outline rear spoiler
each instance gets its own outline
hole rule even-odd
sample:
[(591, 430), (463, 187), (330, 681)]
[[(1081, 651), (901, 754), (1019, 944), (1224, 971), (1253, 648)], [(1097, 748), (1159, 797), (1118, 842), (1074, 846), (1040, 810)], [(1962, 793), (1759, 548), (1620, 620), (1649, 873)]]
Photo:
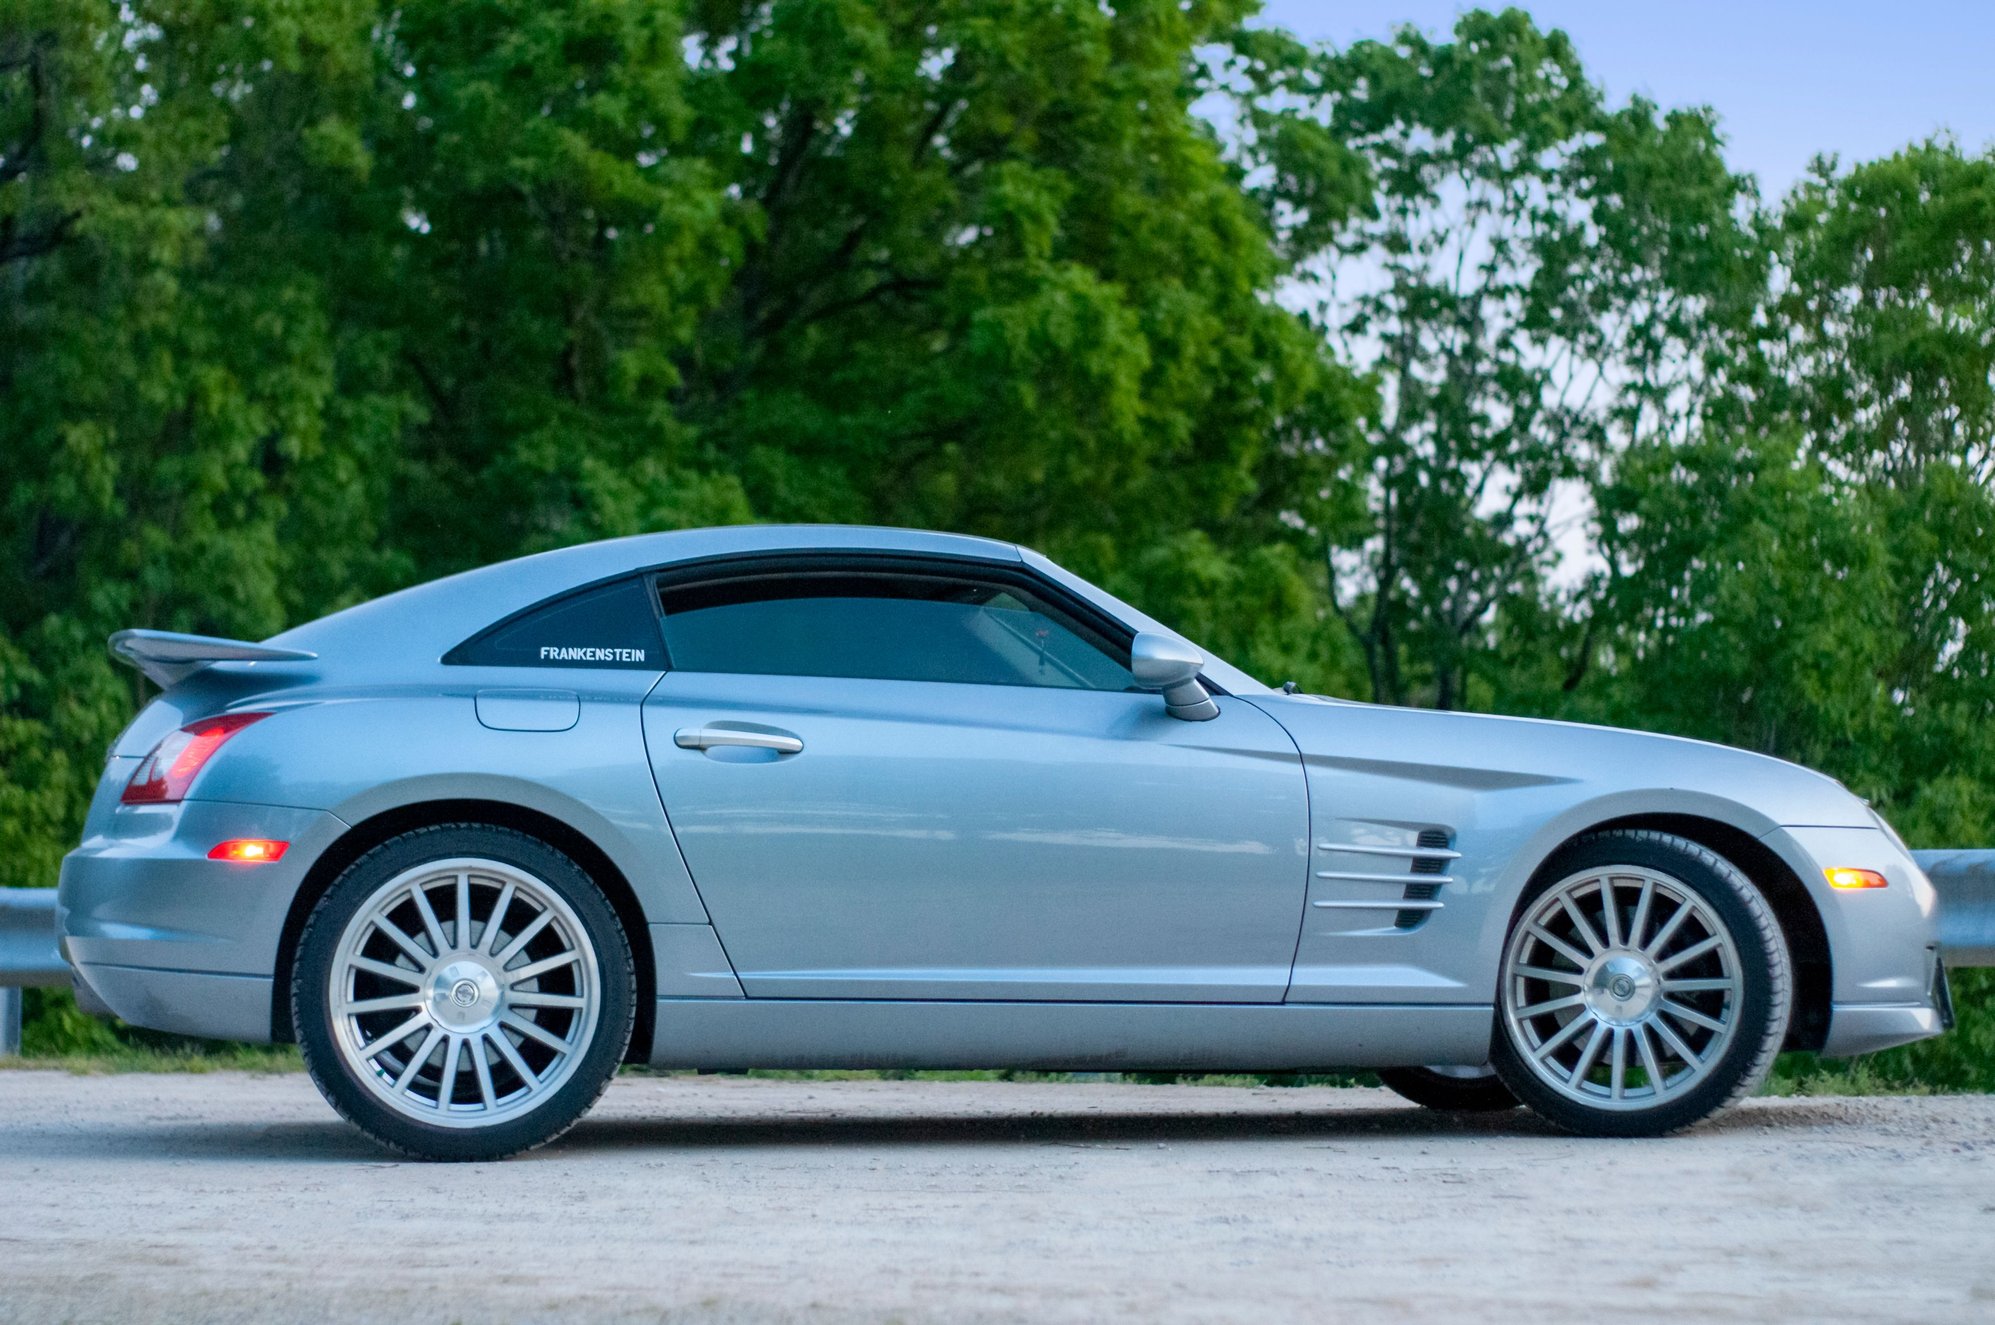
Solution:
[(314, 652), (274, 647), (254, 642), (143, 629), (126, 629), (110, 635), (108, 643), (113, 654), (130, 663), (163, 688), (169, 688), (210, 663), (226, 661), (273, 662), (310, 661), (318, 657)]

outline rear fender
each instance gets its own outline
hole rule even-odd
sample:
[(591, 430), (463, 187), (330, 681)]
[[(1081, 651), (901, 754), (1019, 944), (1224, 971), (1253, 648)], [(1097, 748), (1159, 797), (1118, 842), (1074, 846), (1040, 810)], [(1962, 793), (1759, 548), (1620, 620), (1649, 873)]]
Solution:
[(652, 679), (648, 674), (603, 673), (604, 685), (579, 695), (575, 725), (561, 731), (496, 729), (479, 722), (474, 686), (444, 694), (413, 690), (345, 694), (298, 705), (241, 731), (226, 744), (196, 781), (194, 794), (208, 800), (279, 804), (324, 810), (353, 825), (405, 807), (440, 801), (484, 801), (523, 807), (563, 823), (596, 845), (630, 883), (646, 923), (707, 923), (707, 915), (684, 865), (650, 775), (638, 706)]

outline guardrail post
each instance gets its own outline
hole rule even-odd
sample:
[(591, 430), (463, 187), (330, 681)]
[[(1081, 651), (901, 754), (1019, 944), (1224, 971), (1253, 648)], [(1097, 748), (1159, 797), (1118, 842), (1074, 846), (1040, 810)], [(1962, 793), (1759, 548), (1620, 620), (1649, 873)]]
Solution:
[(56, 930), (57, 896), (53, 889), (0, 888), (0, 1058), (20, 1055), (23, 1017), (23, 986), (58, 987), (69, 984), (70, 971), (59, 950)]
[(18, 1056), (21, 1050), (23, 994), (18, 987), (0, 987), (0, 1057)]

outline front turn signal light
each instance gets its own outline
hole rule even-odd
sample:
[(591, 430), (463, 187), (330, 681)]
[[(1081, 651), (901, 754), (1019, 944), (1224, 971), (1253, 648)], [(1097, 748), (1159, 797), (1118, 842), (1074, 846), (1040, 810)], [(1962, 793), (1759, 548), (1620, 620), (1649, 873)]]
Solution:
[(288, 842), (263, 839), (235, 839), (218, 843), (208, 854), (208, 859), (249, 863), (261, 863), (274, 862), (281, 859), (288, 847)]
[(1824, 871), (1831, 888), (1842, 890), (1882, 889), (1888, 886), (1888, 880), (1878, 871), (1846, 867), (1830, 867)]

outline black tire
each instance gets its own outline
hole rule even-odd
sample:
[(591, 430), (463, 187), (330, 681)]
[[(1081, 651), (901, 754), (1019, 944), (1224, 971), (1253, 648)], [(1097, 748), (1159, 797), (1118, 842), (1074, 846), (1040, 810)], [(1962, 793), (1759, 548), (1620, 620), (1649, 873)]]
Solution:
[(1762, 1085), (1784, 1040), (1794, 999), (1793, 969), (1781, 927), (1764, 897), (1741, 870), (1718, 854), (1686, 838), (1651, 830), (1612, 830), (1582, 837), (1549, 861), (1523, 895), (1504, 948), (1506, 971), (1522, 925), (1539, 899), (1586, 873), (1625, 869), (1663, 875), (1700, 899), (1728, 933), (1738, 961), (1726, 1043), (1700, 1062), (1701, 1077), (1692, 1077), (1650, 1102), (1611, 1108), (1581, 1100), (1561, 1091), (1530, 1065), (1511, 1003), (1514, 981), (1500, 974), (1491, 1062), (1507, 1087), (1533, 1111), (1560, 1128), (1583, 1135), (1610, 1137), (1659, 1136), (1687, 1128), (1739, 1102)]
[(1493, 1071), (1474, 1076), (1456, 1075), (1426, 1067), (1382, 1069), (1377, 1073), (1383, 1085), (1413, 1103), (1437, 1111), (1463, 1113), (1496, 1112), (1517, 1108), (1522, 1103)]
[[(348, 867), (314, 906), (300, 938), (291, 991), (294, 1027), (308, 1072), (333, 1108), (379, 1144), (408, 1157), (447, 1161), (495, 1160), (544, 1145), (569, 1129), (602, 1096), (623, 1058), (635, 1023), (636, 981), (629, 940), (611, 905), (589, 875), (569, 857), (539, 839), (508, 829), (478, 824), (450, 824), (410, 831), (381, 844)], [(337, 1039), (332, 1007), (334, 966), (345, 932), (363, 907), (386, 885), (423, 865), (462, 858), (489, 861), (522, 873), (564, 902), (586, 937), (596, 962), (596, 1021), (560, 1084), (523, 1111), (482, 1125), (447, 1126), (421, 1121), (391, 1108), (358, 1074)], [(479, 1057), (497, 1045), (480, 1044)]]

